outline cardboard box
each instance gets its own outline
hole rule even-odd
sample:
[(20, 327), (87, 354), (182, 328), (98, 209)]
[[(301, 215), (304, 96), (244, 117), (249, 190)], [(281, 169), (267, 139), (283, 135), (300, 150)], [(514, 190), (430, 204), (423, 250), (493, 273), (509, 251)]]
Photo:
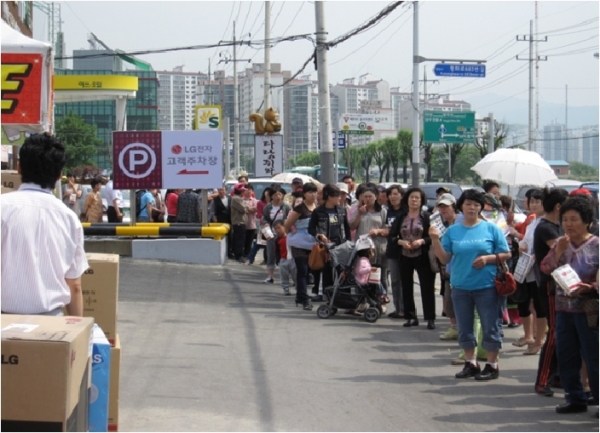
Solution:
[(119, 398), (120, 374), (121, 352), (121, 345), (118, 333), (115, 338), (115, 343), (111, 350), (110, 381), (109, 407), (108, 416), (108, 431), (118, 431)]
[(84, 317), (93, 317), (98, 324), (102, 329), (110, 343), (114, 346), (114, 341), (116, 334), (119, 276), (119, 256), (114, 254), (89, 253), (86, 255), (90, 267), (82, 276), (82, 289), (83, 297)]
[(86, 431), (88, 423), (88, 410), (91, 362), (91, 336), (93, 320), (89, 318), (63, 316), (1, 315), (1, 353), (2, 361), (1, 370), (2, 376), (1, 391), (1, 431)]
[(94, 323), (93, 332), (93, 340), (91, 386), (89, 404), (88, 432), (104, 432), (108, 431), (108, 414), (109, 394), (111, 346), (100, 327)]
[(16, 191), (22, 183), (21, 179), (21, 175), (15, 170), (2, 170), (0, 173), (2, 183), (1, 188), (1, 193), (3, 194), (9, 192)]

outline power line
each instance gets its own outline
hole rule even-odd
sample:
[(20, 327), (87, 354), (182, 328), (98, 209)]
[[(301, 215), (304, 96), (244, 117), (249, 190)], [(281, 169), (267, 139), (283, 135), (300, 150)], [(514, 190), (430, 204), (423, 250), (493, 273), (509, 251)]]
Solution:
[(286, 2), (282, 1), (282, 4), (277, 14), (274, 19), (270, 29), (271, 32), (273, 30), (276, 23), (285, 5), (285, 3)]
[(593, 39), (598, 38), (598, 35), (594, 35), (590, 37), (589, 38), (578, 41), (572, 43), (557, 47), (547, 49), (547, 50), (542, 51), (543, 54), (547, 53), (547, 52), (563, 48), (581, 43)]
[[(375, 25), (382, 19), (403, 3), (405, 2), (402, 1), (392, 3), (385, 8), (377, 15), (362, 25), (327, 43), (320, 49), (327, 49), (335, 46), (362, 32)], [(307, 65), (314, 59), (316, 59), (316, 49), (320, 48), (318, 46), (313, 53), (305, 62), (301, 68), (292, 76), (280, 85), (270, 86), (273, 88), (285, 86), (303, 72)]]
[[(233, 46), (233, 41), (222, 41), (216, 44), (200, 45), (194, 45), (179, 47), (133, 51), (124, 52), (120, 54), (133, 56), (136, 55), (157, 54), (176, 51), (208, 49), (213, 48), (220, 48)], [(295, 35), (287, 37), (278, 37), (269, 40), (274, 44), (277, 44), (283, 42), (289, 42), (304, 39), (312, 41), (314, 43), (313, 37), (309, 34), (303, 35)], [(101, 53), (73, 56), (56, 57), (57, 60), (63, 59), (84, 58), (94, 58), (110, 56), (114, 56), (114, 54), (109, 52)], [(246, 41), (240, 40), (236, 41), (236, 45), (260, 46), (264, 45), (264, 39), (253, 40)]]
[(284, 36), (294, 23), (298, 15), (306, 2), (304, 1), (302, 1), (299, 8), (286, 29), (283, 33), (282, 36)]
[[(235, 5), (236, 1), (232, 2), (232, 9), (231, 7), (230, 15), (227, 21), (227, 25), (225, 29), (221, 38), (222, 41), (225, 37), (229, 28), (230, 24), (232, 21), (231, 19), (233, 15), (233, 13), (235, 9)], [(218, 53), (218, 49), (213, 55), (211, 59), (211, 63), (213, 63)]]
[[(380, 35), (380, 34), (386, 30), (405, 14), (409, 11), (405, 9), (405, 11), (388, 24), (388, 25), (376, 34), (370, 39), (362, 45), (344, 57), (334, 62), (329, 64), (331, 66), (336, 64), (342, 61), (359, 51)], [(404, 25), (407, 21), (403, 22), (399, 27), (393, 34), (393, 35), (397, 33)]]

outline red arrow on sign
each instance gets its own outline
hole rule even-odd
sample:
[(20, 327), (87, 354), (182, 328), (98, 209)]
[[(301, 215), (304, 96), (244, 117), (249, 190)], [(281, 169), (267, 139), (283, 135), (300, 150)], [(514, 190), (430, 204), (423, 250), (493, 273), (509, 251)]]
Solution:
[(179, 172), (176, 174), (193, 175), (205, 175), (209, 174), (209, 171), (207, 170), (193, 171), (185, 169), (184, 169)]

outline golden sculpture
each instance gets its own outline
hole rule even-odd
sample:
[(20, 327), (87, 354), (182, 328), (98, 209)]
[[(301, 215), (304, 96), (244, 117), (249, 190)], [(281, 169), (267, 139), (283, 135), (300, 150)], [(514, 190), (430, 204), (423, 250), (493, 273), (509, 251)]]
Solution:
[(258, 135), (262, 135), (267, 134), (276, 133), (281, 131), (281, 122), (278, 121), (279, 114), (272, 108), (268, 108), (265, 112), (264, 117), (259, 113), (254, 113), (249, 116), (249, 121), (254, 122), (255, 132)]

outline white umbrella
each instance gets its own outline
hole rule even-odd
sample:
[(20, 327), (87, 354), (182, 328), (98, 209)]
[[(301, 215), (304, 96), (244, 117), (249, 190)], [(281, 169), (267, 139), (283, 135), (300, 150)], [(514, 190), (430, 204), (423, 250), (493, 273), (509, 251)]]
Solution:
[(471, 168), (474, 171), (483, 179), (496, 181), (502, 183), (514, 186), (524, 185), (543, 186), (546, 182), (556, 180), (557, 176), (552, 169), (543, 159), (538, 153), (519, 149), (499, 149), (488, 155)]
[(271, 178), (274, 180), (280, 181), (286, 183), (292, 183), (293, 178), (299, 178), (303, 180), (303, 183), (307, 183), (311, 182), (316, 185), (320, 185), (320, 182), (307, 175), (297, 173), (283, 172), (285, 173), (280, 173)]

